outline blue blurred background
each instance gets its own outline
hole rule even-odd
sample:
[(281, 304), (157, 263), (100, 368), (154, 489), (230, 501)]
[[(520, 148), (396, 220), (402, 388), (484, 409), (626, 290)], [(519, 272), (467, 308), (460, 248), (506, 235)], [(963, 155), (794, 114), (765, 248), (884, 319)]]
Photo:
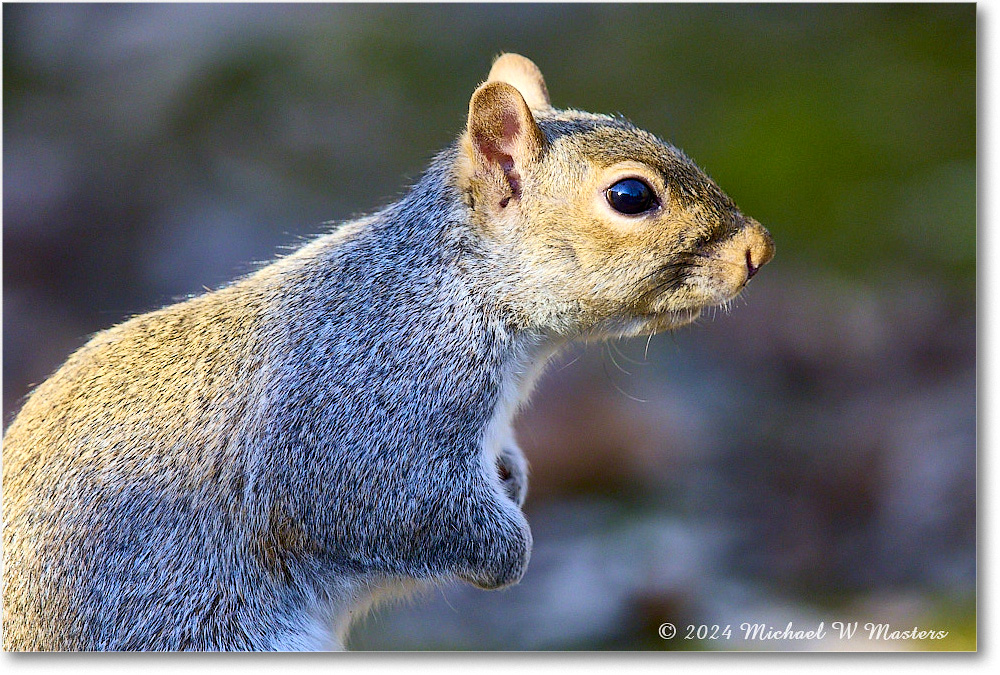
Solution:
[[(778, 254), (733, 308), (669, 336), (574, 349), (550, 370), (518, 428), (533, 474), (526, 510), (536, 538), (532, 563), (521, 585), (495, 594), (453, 584), (376, 613), (354, 632), (349, 647), (366, 649), (969, 649), (976, 645), (976, 10), (974, 5), (89, 5), (5, 5), (3, 11), (3, 400), (5, 426), (26, 394), (96, 330), (239, 276), (333, 221), (374, 210), (403, 192), (430, 158), (461, 131), (472, 92), (500, 51), (520, 51), (542, 67), (555, 106), (620, 113), (683, 149), (776, 238)], [(839, 619), (914, 624), (951, 633), (938, 642), (661, 640), (658, 624), (814, 623)]]

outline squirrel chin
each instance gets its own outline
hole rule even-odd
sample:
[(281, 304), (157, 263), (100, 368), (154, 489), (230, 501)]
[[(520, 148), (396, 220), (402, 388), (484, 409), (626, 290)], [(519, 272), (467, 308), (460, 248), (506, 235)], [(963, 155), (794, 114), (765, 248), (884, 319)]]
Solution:
[(680, 310), (672, 310), (655, 314), (643, 314), (606, 320), (586, 331), (582, 338), (586, 341), (602, 341), (607, 339), (640, 337), (673, 330), (689, 324), (697, 320), (701, 315), (704, 308), (700, 307)]

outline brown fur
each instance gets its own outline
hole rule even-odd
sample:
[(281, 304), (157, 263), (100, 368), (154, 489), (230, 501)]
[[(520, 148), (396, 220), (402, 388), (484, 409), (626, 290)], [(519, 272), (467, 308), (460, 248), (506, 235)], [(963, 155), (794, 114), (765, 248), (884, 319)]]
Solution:
[[(771, 259), (775, 248), (768, 232), (756, 221), (743, 215), (728, 196), (684, 154), (650, 134), (620, 119), (572, 110), (555, 110), (549, 105), (547, 89), (536, 66), (518, 55), (503, 55), (496, 63), (487, 82), (474, 93), (456, 174), (457, 186), (476, 207), (477, 223), (491, 246), (492, 268), (504, 272), (501, 278), (489, 280), (505, 288), (507, 301), (525, 321), (563, 334), (640, 334), (677, 327), (695, 319), (704, 307), (727, 303), (740, 292), (752, 272)], [(640, 178), (654, 189), (662, 205), (655, 213), (626, 217), (609, 208), (604, 191), (623, 178)]]

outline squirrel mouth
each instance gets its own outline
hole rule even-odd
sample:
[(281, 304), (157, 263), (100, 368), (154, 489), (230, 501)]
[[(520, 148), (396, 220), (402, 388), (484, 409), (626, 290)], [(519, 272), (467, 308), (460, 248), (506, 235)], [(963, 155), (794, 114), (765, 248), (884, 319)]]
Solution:
[(659, 284), (645, 293), (638, 306), (633, 309), (634, 315), (665, 325), (666, 329), (683, 326), (696, 320), (704, 310), (716, 307), (727, 308), (746, 286), (750, 275), (743, 273), (741, 267), (739, 275), (728, 269), (720, 270), (693, 270), (671, 285)]

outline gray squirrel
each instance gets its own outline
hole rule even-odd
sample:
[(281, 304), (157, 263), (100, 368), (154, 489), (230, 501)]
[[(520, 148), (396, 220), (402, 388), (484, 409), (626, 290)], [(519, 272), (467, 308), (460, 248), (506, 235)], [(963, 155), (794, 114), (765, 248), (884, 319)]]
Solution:
[(458, 578), (487, 590), (515, 584), (525, 572), (533, 542), (523, 511), (528, 471), (510, 424), (550, 357), (568, 342), (650, 334), (691, 323), (704, 308), (729, 302), (775, 251), (769, 234), (680, 151), (620, 118), (552, 107), (539, 68), (523, 56), (504, 54), (471, 98), (467, 127), (401, 200), (368, 217), (350, 222), (228, 286), (134, 318), (97, 334), (31, 394), (7, 430), (3, 443), (5, 648), (9, 650), (306, 650), (342, 648), (349, 624), (379, 601), (431, 583)]

